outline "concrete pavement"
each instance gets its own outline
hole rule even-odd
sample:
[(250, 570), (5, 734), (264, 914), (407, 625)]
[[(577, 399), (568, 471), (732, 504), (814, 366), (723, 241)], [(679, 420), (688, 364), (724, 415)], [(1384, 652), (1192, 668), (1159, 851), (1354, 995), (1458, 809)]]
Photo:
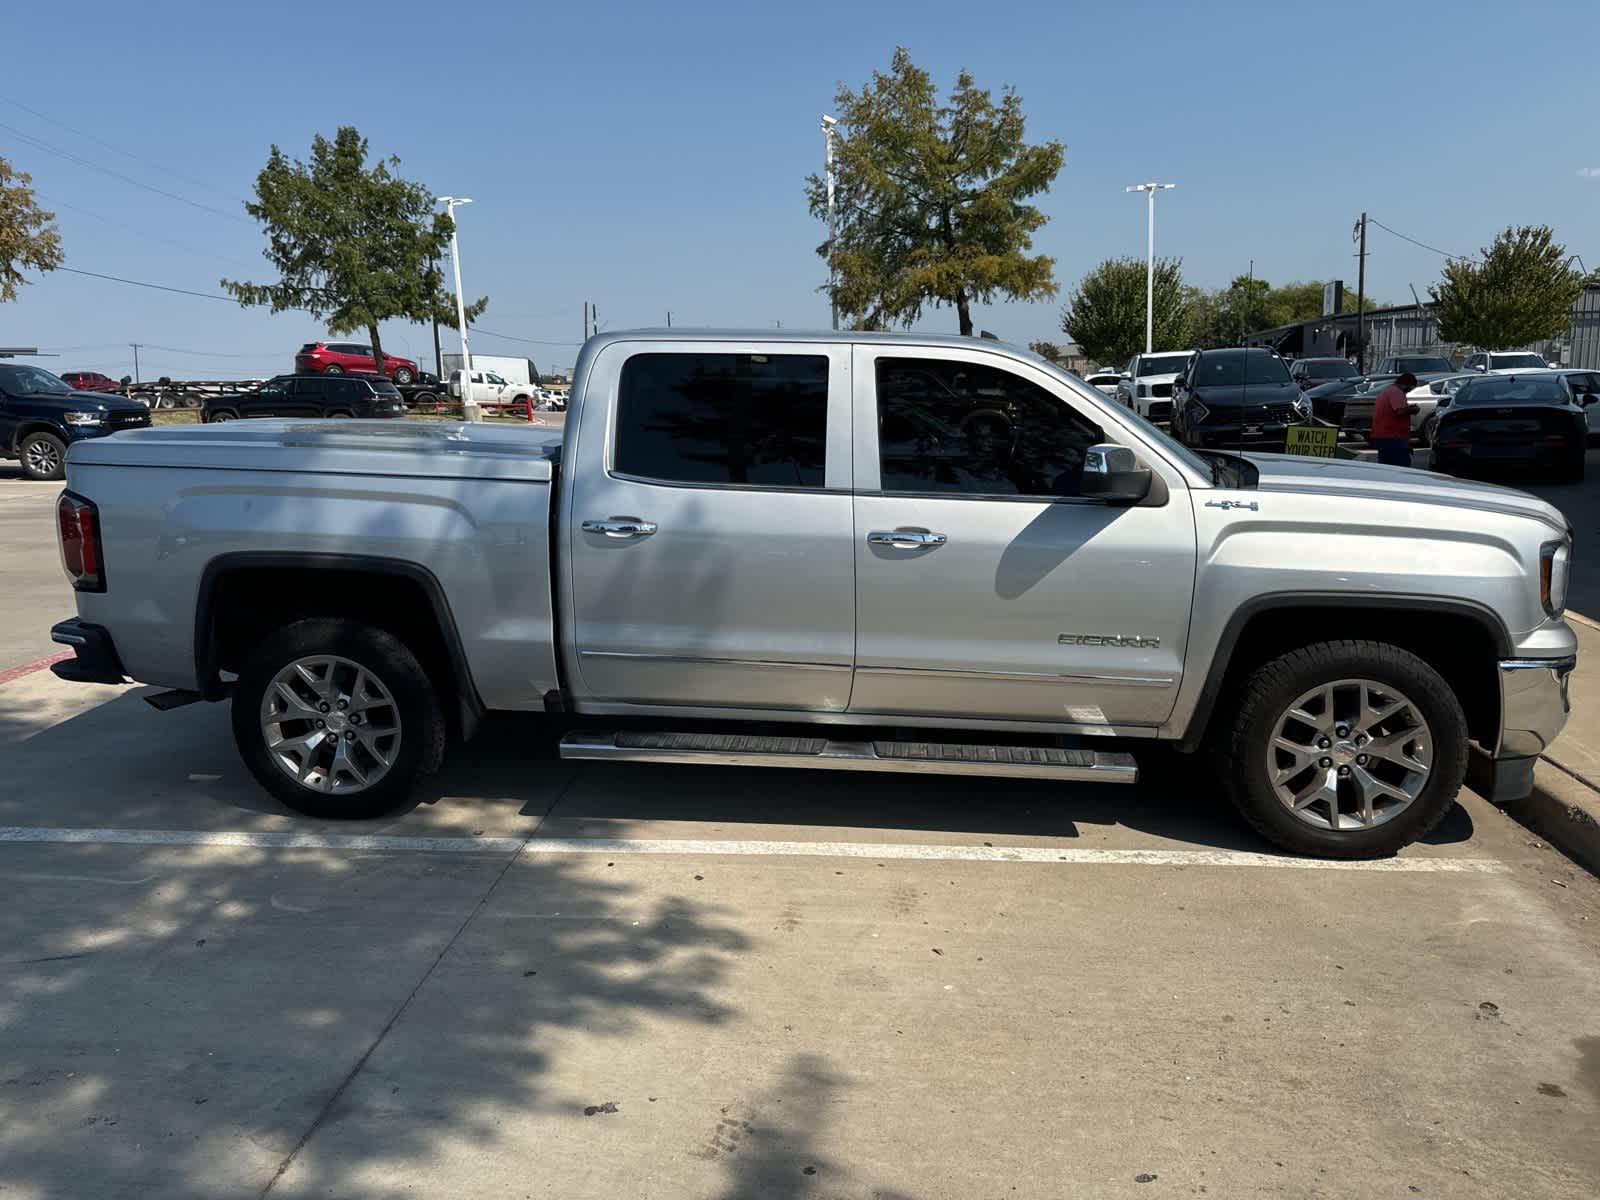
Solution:
[[(5, 554), (0, 564), (0, 674), (58, 652), (60, 648), (49, 641), (49, 626), (73, 612), (72, 595), (61, 568), (54, 521), (54, 506), (63, 486), (58, 483), (36, 483), (25, 478), (15, 463), (0, 460), (0, 546)], [(43, 602), (53, 597), (58, 610), (49, 610)]]
[(542, 719), (497, 719), (415, 810), (352, 827), (285, 815), (243, 775), (216, 706), (154, 713), (132, 688), (74, 688), (37, 672), (0, 691), (0, 1197), (332, 1197), (1015, 1197), (1201, 1195), (1544, 1197), (1589, 1195), (1600, 1168), (1600, 885), (1471, 794), (1435, 836), (1392, 863), (1319, 865), (1273, 857), (1191, 776), (1126, 789), (559, 762)]

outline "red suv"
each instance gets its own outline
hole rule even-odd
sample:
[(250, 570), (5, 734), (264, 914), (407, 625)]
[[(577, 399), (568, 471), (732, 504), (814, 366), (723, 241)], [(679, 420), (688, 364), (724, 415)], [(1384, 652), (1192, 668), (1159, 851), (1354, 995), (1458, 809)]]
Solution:
[(89, 371), (68, 371), (59, 376), (77, 391), (88, 392), (119, 392), (123, 389), (121, 383), (106, 376), (102, 373)]
[[(371, 347), (363, 344), (318, 342), (305, 344), (295, 356), (295, 368), (297, 372), (332, 374), (355, 373), (376, 373)], [(397, 384), (409, 384), (417, 380), (418, 368), (414, 361), (385, 354), (383, 373)]]

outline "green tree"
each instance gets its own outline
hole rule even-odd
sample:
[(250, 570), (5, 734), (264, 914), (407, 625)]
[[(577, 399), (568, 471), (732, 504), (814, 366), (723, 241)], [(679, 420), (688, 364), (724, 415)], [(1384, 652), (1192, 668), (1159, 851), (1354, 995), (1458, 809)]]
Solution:
[[(1086, 356), (1095, 362), (1120, 364), (1145, 348), (1146, 261), (1125, 257), (1105, 260), (1083, 277), (1063, 309), (1061, 327), (1082, 349)], [(1185, 348), (1190, 336), (1194, 291), (1183, 283), (1180, 259), (1156, 259), (1154, 274), (1153, 346), (1156, 350)]]
[[(437, 314), (454, 322), (454, 302), (445, 290), (440, 266), (447, 254), (453, 225), (449, 215), (435, 210), (435, 197), (423, 186), (396, 176), (397, 157), (366, 165), (368, 144), (353, 127), (341, 127), (331, 143), (319, 134), (313, 140), (309, 162), (291, 161), (275, 144), (256, 182), (256, 200), (244, 206), (263, 225), (268, 237), (267, 259), (281, 272), (279, 282), (266, 284), (222, 280), (220, 284), (245, 306), (268, 306), (274, 313), (298, 308), (324, 320), (334, 335), (366, 330), (378, 370), (384, 362), (378, 323), (389, 318), (424, 322)], [(469, 322), (487, 308), (487, 297), (468, 306)]]
[(1584, 273), (1573, 268), (1571, 259), (1548, 226), (1506, 227), (1482, 253), (1482, 262), (1460, 259), (1447, 261), (1440, 284), (1429, 290), (1437, 303), (1441, 339), (1490, 350), (1515, 347), (1558, 335), (1571, 324), (1571, 308), (1587, 281)]
[(14, 169), (5, 158), (0, 157), (0, 303), (16, 299), (19, 286), (27, 282), (23, 274), (26, 269), (47, 272), (59, 266), (63, 260), (58, 232), (52, 224), (55, 214), (41, 209), (36, 202), (30, 174)]
[[(963, 71), (947, 101), (941, 105), (929, 74), (915, 67), (904, 47), (896, 49), (889, 74), (878, 72), (859, 93), (842, 87), (836, 98), (840, 126), (836, 146), (836, 221), (832, 236), (817, 249), (830, 266), (832, 302), (860, 329), (913, 324), (926, 305), (956, 307), (961, 335), (973, 334), (970, 305), (1000, 295), (1024, 301), (1056, 295), (1052, 257), (1029, 254), (1032, 234), (1049, 219), (1025, 200), (1047, 190), (1063, 164), (1064, 150), (1058, 141), (1029, 147), (1024, 141), (1024, 118), (1019, 97), (1007, 88), (998, 104)], [(805, 181), (811, 212), (822, 219), (828, 215), (826, 180), (814, 174)]]

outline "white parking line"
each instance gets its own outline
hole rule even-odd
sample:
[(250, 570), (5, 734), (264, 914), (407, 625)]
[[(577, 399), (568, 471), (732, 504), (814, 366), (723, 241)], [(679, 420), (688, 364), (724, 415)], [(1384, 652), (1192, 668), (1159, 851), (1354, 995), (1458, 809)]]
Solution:
[(241, 848), (551, 855), (785, 856), (875, 860), (1011, 862), (1043, 864), (1201, 867), (1251, 867), (1378, 872), (1505, 873), (1510, 865), (1490, 859), (1433, 858), (1397, 858), (1363, 861), (1334, 861), (1215, 849), (1097, 849), (1067, 846), (1013, 846), (739, 840), (447, 837), (270, 832), (0, 827), (0, 844), (55, 844), (237, 847)]

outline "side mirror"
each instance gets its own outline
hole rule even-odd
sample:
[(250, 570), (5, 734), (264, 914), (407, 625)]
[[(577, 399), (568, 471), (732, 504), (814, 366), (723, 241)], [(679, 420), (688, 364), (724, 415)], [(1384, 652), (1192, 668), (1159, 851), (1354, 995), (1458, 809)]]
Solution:
[(1118, 373), (1118, 378), (1122, 380), (1131, 380), (1132, 377), (1130, 373), (1126, 371), (1122, 371)]
[(1086, 451), (1080, 491), (1082, 495), (1117, 504), (1135, 504), (1145, 499), (1151, 489), (1152, 471), (1140, 464), (1132, 450), (1118, 445), (1101, 443), (1092, 446)]
[(1600, 401), (1600, 394), (1593, 392), (1587, 392), (1581, 398), (1581, 404), (1586, 407), (1594, 404)]

